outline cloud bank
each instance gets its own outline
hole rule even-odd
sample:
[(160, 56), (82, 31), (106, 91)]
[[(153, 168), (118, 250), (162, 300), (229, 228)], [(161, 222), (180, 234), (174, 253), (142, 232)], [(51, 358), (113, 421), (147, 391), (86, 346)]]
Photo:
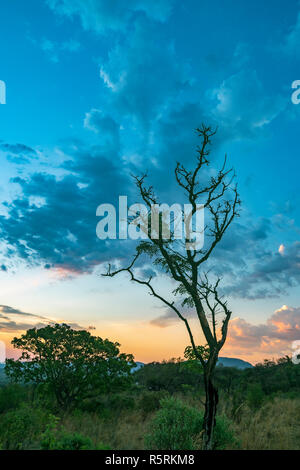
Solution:
[(274, 312), (265, 324), (254, 325), (240, 318), (235, 318), (231, 320), (226, 344), (222, 353), (226, 352), (232, 355), (248, 356), (250, 361), (252, 357), (261, 357), (265, 354), (265, 358), (272, 356), (281, 357), (285, 355), (291, 355), (292, 351), (292, 342), (300, 339), (300, 307), (295, 308), (284, 305), (279, 309)]

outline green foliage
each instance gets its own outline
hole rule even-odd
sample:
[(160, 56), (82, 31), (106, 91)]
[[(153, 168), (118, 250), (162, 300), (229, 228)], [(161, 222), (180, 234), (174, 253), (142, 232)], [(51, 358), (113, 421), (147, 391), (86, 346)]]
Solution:
[[(203, 413), (196, 409), (185, 404), (181, 401), (172, 397), (161, 399), (161, 408), (156, 414), (151, 423), (149, 432), (145, 440), (146, 448), (152, 450), (196, 450), (201, 445), (198, 441), (199, 433), (201, 437), (203, 421)], [(238, 447), (238, 443), (232, 430), (230, 421), (225, 417), (217, 417), (214, 433), (214, 450), (224, 449), (228, 447)]]
[(203, 417), (199, 411), (186, 405), (176, 398), (170, 397), (161, 400), (161, 409), (157, 412), (150, 425), (150, 431), (145, 440), (146, 448), (152, 450), (194, 450), (193, 438), (201, 431), (202, 425)]
[[(188, 367), (187, 363), (179, 359), (171, 359), (173, 360), (156, 363), (147, 364), (134, 373), (134, 376), (139, 385), (141, 385), (147, 389), (153, 391), (167, 390), (169, 393), (173, 393), (182, 389), (182, 384), (190, 385), (196, 387), (198, 387), (202, 378), (202, 368), (195, 363), (195, 367)], [(201, 374), (199, 371), (199, 366), (201, 370)]]
[(168, 393), (164, 391), (153, 392), (149, 391), (146, 391), (142, 393), (140, 398), (138, 402), (138, 407), (142, 410), (144, 414), (147, 414), (155, 411), (159, 409), (160, 405), (160, 401), (168, 395)]
[(60, 418), (50, 414), (49, 418), (49, 422), (44, 433), (43, 433), (41, 437), (40, 446), (42, 450), (107, 450), (110, 448), (101, 443), (95, 447), (93, 444), (91, 439), (80, 434), (75, 432), (69, 432), (63, 427), (59, 425)]
[[(199, 374), (199, 364), (195, 361), (175, 359), (167, 362), (149, 364), (132, 374), (137, 385), (129, 390), (123, 390), (117, 387), (108, 393), (106, 387), (95, 389), (81, 400), (75, 401), (75, 409), (61, 411), (55, 404), (55, 395), (51, 383), (29, 384), (7, 384), (0, 387), (0, 449), (94, 449), (109, 449), (104, 443), (97, 444), (99, 434), (104, 440), (122, 448), (134, 448), (129, 446), (135, 445), (139, 448), (144, 431), (144, 421), (149, 413), (154, 413), (145, 442), (148, 449), (201, 449), (203, 413), (199, 410), (170, 397), (170, 393), (179, 392), (184, 401), (197, 406), (203, 383), (203, 375)], [(272, 418), (280, 397), (279, 420), (285, 409), (285, 398), (287, 406), (292, 406), (291, 399), (295, 400), (299, 397), (300, 383), (300, 365), (296, 365), (286, 358), (276, 361), (267, 361), (253, 368), (242, 370), (224, 367), (215, 369), (215, 382), (219, 388), (221, 399), (219, 409), (234, 421), (234, 425), (242, 434), (247, 432), (252, 415), (269, 420), (270, 436), (275, 428), (267, 411), (272, 409)], [(232, 430), (231, 421), (222, 415), (217, 417), (214, 439), (214, 449), (240, 448)], [(296, 420), (297, 409), (290, 411)], [(74, 387), (80, 376), (74, 375)], [(128, 434), (137, 436), (132, 440), (127, 438)], [(60, 425), (60, 421), (56, 416), (61, 416), (64, 426)], [(198, 367), (190, 367), (191, 362)], [(254, 442), (253, 435), (249, 441)]]
[(105, 444), (101, 443), (99, 443), (95, 448), (95, 450), (112, 450), (111, 447)]
[(216, 420), (216, 425), (214, 431), (214, 450), (223, 450), (229, 448), (240, 448), (240, 442), (236, 438), (233, 430), (231, 421), (225, 416), (218, 416)]
[(106, 402), (103, 398), (103, 397), (99, 396), (99, 397), (86, 398), (81, 401), (81, 402), (77, 404), (75, 412), (76, 411), (84, 412), (88, 412), (90, 413), (95, 412), (101, 415), (102, 416), (106, 415), (110, 416), (112, 414), (110, 413), (106, 413), (110, 410), (107, 409)]
[(92, 450), (93, 448), (92, 442), (89, 438), (85, 437), (78, 433), (69, 433), (65, 431), (61, 431), (59, 435), (51, 442), (51, 446), (49, 446), (49, 442), (45, 439), (41, 442), (41, 446), (43, 450)]
[(135, 408), (135, 402), (134, 398), (130, 395), (126, 394), (122, 393), (124, 394), (113, 394), (108, 397), (107, 407), (113, 411), (132, 410)]
[(0, 386), (6, 385), (8, 381), (7, 377), (4, 370), (4, 366), (3, 368), (1, 363), (0, 366)]
[(73, 433), (68, 433), (62, 429), (59, 431), (57, 428), (59, 422), (59, 418), (52, 416), (50, 418), (50, 422), (47, 426), (45, 433), (42, 435), (42, 439), (40, 443), (42, 450), (79, 450), (88, 449), (91, 445), (91, 441), (83, 437), (79, 434)]
[[(207, 345), (203, 346), (200, 345), (196, 346), (196, 348), (197, 354), (202, 357), (205, 362), (209, 357), (210, 352), (209, 351), (209, 346)], [(195, 353), (194, 348), (193, 350), (192, 346), (188, 346), (185, 348), (184, 355), (185, 359), (189, 361), (196, 361), (198, 360)]]
[(224, 391), (227, 395), (232, 396), (234, 390), (238, 389), (244, 372), (234, 367), (228, 367), (220, 366), (222, 367), (217, 367), (215, 372), (214, 379), (216, 387)]
[(43, 411), (27, 406), (23, 406), (17, 410), (10, 411), (0, 416), (0, 448), (7, 450), (18, 450), (32, 448), (33, 443), (36, 441), (37, 437), (44, 428), (46, 421), (46, 417)]
[(86, 396), (96, 393), (106, 393), (127, 388), (132, 382), (131, 368), (135, 366), (132, 355), (120, 354), (118, 343), (113, 343), (108, 340), (93, 336), (88, 331), (71, 329), (67, 324), (57, 324), (53, 326), (47, 326), (40, 329), (32, 328), (19, 338), (15, 338), (12, 342), (13, 346), (23, 351), (19, 360), (7, 359), (5, 370), (10, 379), (17, 382), (33, 383), (53, 392), (59, 405), (65, 408), (81, 400)]
[(4, 413), (4, 412), (18, 408), (21, 403), (27, 398), (27, 390), (22, 386), (18, 384), (11, 384), (0, 387), (0, 413)]
[(81, 411), (90, 412), (95, 412), (99, 416), (104, 419), (110, 419), (116, 414), (121, 412), (135, 409), (136, 405), (136, 397), (132, 394), (124, 392), (120, 393), (115, 393), (106, 395), (102, 395), (97, 397), (89, 398), (82, 400), (82, 402), (78, 404), (76, 409)]
[(243, 371), (242, 382), (246, 392), (249, 383), (256, 383), (260, 384), (263, 391), (266, 395), (278, 392), (289, 392), (292, 390), (300, 390), (300, 365), (293, 364), (290, 357), (283, 357), (276, 361), (265, 360), (263, 363), (257, 364), (254, 368)]
[[(277, 362), (267, 361), (252, 368), (248, 368), (243, 370), (232, 367), (216, 367), (214, 375), (214, 383), (221, 393), (224, 392), (231, 397), (238, 395), (238, 403), (234, 403), (238, 406), (245, 401), (247, 396), (249, 383), (258, 383), (266, 396), (294, 392), (295, 394), (299, 393), (300, 387), (300, 366), (293, 363), (285, 358), (281, 358)], [(183, 390), (194, 389), (194, 393), (203, 389), (203, 373), (201, 364), (192, 358), (192, 350), (187, 349), (185, 354), (187, 361), (173, 360), (148, 364), (138, 370), (134, 374), (136, 382), (147, 389), (153, 391), (166, 390), (170, 393), (179, 392)]]
[(247, 402), (250, 407), (255, 409), (260, 408), (264, 400), (265, 396), (265, 395), (260, 384), (256, 383), (254, 384), (250, 384), (248, 388), (247, 395)]

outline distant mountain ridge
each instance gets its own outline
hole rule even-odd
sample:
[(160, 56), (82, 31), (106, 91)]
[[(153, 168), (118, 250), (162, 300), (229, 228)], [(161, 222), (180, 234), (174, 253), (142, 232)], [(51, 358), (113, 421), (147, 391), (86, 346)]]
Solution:
[[(243, 369), (255, 367), (250, 363), (241, 359), (235, 358), (223, 357), (219, 357), (219, 359), (217, 363), (217, 367), (231, 367), (239, 369)], [(136, 367), (131, 371), (134, 372), (138, 370), (146, 364), (142, 362), (137, 361), (136, 363)]]
[(236, 358), (223, 357), (219, 357), (219, 359), (217, 363), (217, 367), (232, 367), (240, 369), (242, 369), (250, 368), (255, 367), (252, 364), (246, 361)]
[[(223, 357), (219, 357), (219, 359), (217, 363), (217, 367), (232, 367), (240, 369), (253, 368), (251, 367), (255, 367), (250, 363), (241, 359), (235, 358)], [(132, 371), (133, 372), (138, 370), (145, 365), (145, 363), (137, 361), (136, 366)], [(0, 369), (3, 369), (5, 365), (4, 363), (0, 363)]]

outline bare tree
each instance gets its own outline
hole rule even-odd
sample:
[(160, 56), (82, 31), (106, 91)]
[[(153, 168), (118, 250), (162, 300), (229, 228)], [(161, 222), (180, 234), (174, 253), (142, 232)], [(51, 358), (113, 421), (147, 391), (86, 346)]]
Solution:
[[(135, 256), (129, 266), (113, 271), (110, 265), (105, 275), (112, 277), (121, 272), (128, 272), (133, 282), (146, 286), (149, 290), (151, 295), (158, 299), (176, 314), (185, 325), (188, 333), (194, 357), (202, 364), (205, 388), (205, 410), (203, 426), (203, 449), (210, 450), (213, 446), (213, 433), (215, 425), (218, 400), (218, 393), (213, 381), (214, 373), (219, 353), (226, 340), (231, 312), (228, 308), (227, 303), (218, 292), (220, 277), (214, 276), (214, 281), (210, 281), (208, 273), (200, 270), (208, 259), (235, 217), (239, 215), (240, 200), (236, 185), (232, 185), (235, 175), (232, 168), (226, 169), (226, 155), (222, 168), (205, 179), (205, 167), (209, 170), (210, 162), (208, 158), (210, 153), (211, 139), (217, 132), (210, 127), (203, 125), (196, 130), (201, 140), (201, 145), (197, 148), (196, 165), (192, 171), (187, 170), (182, 164), (177, 163), (175, 170), (176, 180), (192, 208), (191, 215), (195, 215), (200, 203), (204, 205), (206, 224), (205, 229), (205, 246), (200, 248), (187, 244), (191, 240), (187, 234), (184, 241), (180, 241), (174, 238), (174, 232), (166, 239), (159, 233), (159, 237), (152, 237), (149, 233), (149, 239), (141, 241), (136, 248)], [(147, 280), (139, 273), (138, 260), (142, 255), (146, 255), (152, 259), (152, 263), (177, 283), (170, 300), (156, 290), (152, 277)], [(152, 186), (148, 187), (145, 184), (146, 175), (134, 178), (141, 197), (149, 210), (149, 220), (151, 216), (151, 207), (159, 203)], [(186, 307), (192, 308), (195, 312), (199, 321), (207, 346), (203, 347), (196, 344), (189, 320), (186, 315)], [(223, 317), (220, 327), (218, 318), (221, 313)]]

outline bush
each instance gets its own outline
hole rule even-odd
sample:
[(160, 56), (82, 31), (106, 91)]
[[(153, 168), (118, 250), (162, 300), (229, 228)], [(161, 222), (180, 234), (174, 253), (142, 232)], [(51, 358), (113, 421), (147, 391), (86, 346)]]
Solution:
[(133, 410), (135, 407), (135, 402), (132, 396), (127, 394), (112, 394), (109, 398), (107, 404), (108, 408), (111, 410), (117, 411), (128, 410)]
[[(201, 446), (201, 441), (203, 418), (203, 413), (196, 409), (186, 405), (176, 398), (171, 397), (160, 400), (161, 408), (154, 417), (150, 425), (150, 431), (145, 440), (146, 448), (150, 450), (195, 450)], [(230, 447), (238, 447), (238, 443), (231, 428), (231, 424), (229, 420), (222, 416), (217, 418), (214, 436), (214, 449), (218, 450)]]
[(95, 450), (112, 450), (111, 447), (108, 446), (102, 443), (100, 443), (96, 446)]
[(139, 400), (138, 405), (139, 409), (143, 411), (144, 415), (155, 411), (159, 409), (161, 400), (168, 395), (168, 392), (164, 391), (150, 392), (144, 392), (141, 396)]
[(38, 409), (33, 409), (27, 406), (24, 406), (19, 409), (14, 411), (10, 411), (2, 415), (0, 419), (0, 448), (8, 450), (19, 450), (32, 448), (33, 444), (36, 440), (38, 435), (41, 433), (46, 423), (46, 418), (43, 412)]
[(84, 436), (79, 433), (73, 432), (69, 432), (63, 427), (59, 427), (59, 420), (56, 416), (50, 415), (50, 420), (40, 442), (42, 450), (107, 450), (110, 448), (101, 443), (96, 447), (93, 445), (92, 440), (88, 437)]
[(78, 404), (76, 409), (72, 412), (74, 413), (74, 411), (88, 412), (90, 413), (95, 412), (101, 414), (105, 414), (107, 410), (106, 406), (105, 401), (102, 397), (94, 397), (92, 398), (88, 398), (84, 399)]
[(256, 409), (260, 408), (263, 402), (265, 397), (264, 393), (260, 384), (256, 383), (254, 384), (249, 385), (247, 392), (247, 402), (250, 407)]
[(69, 433), (62, 429), (62, 430), (54, 435), (48, 435), (44, 436), (41, 442), (41, 448), (44, 450), (90, 450), (94, 448), (92, 442), (89, 438), (85, 437), (78, 433)]
[(232, 424), (230, 420), (224, 416), (218, 416), (216, 420), (216, 424), (214, 432), (214, 450), (223, 450), (227, 448), (240, 448), (240, 442), (236, 438), (232, 429)]
[(0, 413), (4, 413), (4, 412), (18, 408), (21, 403), (27, 398), (27, 392), (26, 388), (20, 385), (16, 384), (11, 384), (0, 387)]
[(145, 439), (146, 448), (152, 450), (194, 450), (193, 437), (197, 435), (201, 430), (202, 426), (202, 415), (195, 409), (186, 405), (176, 398), (170, 397), (160, 400), (161, 408), (156, 414), (150, 425), (150, 432)]
[(135, 404), (134, 397), (128, 393), (115, 393), (108, 396), (101, 395), (97, 397), (86, 398), (79, 403), (76, 409), (79, 410), (92, 413), (92, 411), (96, 413), (104, 419), (109, 419), (113, 417), (115, 413), (118, 413), (125, 410), (132, 410), (135, 408)]

